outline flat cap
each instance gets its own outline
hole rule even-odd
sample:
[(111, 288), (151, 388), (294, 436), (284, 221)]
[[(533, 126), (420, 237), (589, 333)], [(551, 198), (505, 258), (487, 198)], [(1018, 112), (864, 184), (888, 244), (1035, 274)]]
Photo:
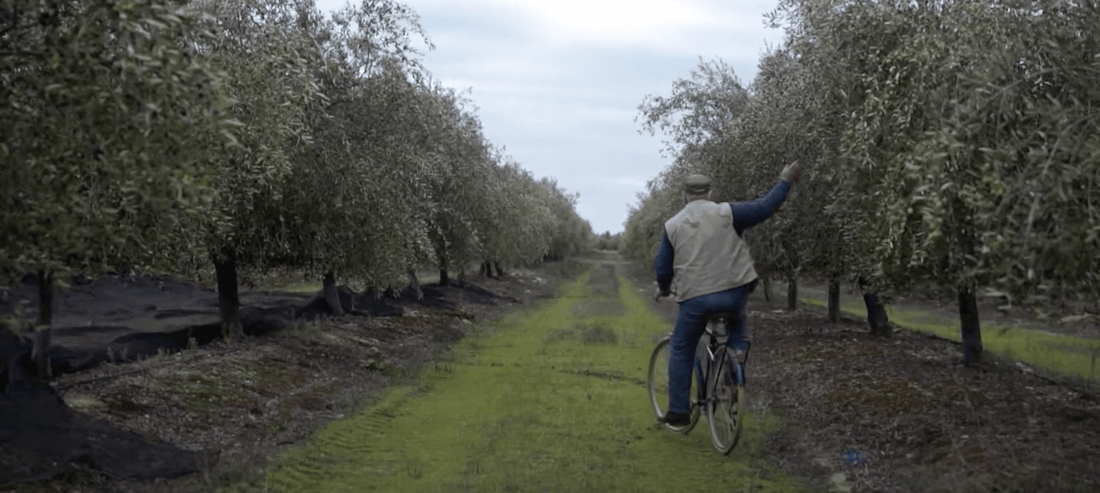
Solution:
[(686, 179), (684, 185), (684, 192), (693, 195), (700, 195), (709, 192), (711, 188), (711, 180), (706, 176), (699, 174), (693, 174)]

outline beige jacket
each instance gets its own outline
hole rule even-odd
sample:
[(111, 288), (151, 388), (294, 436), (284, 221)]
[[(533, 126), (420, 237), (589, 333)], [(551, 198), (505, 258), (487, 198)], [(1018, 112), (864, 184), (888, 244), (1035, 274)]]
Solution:
[(676, 294), (676, 301), (680, 302), (703, 295), (735, 288), (749, 283), (757, 278), (748, 246), (734, 229), (732, 212), (728, 203), (717, 203), (706, 200), (696, 200), (688, 204), (675, 216), (665, 223), (665, 230), (674, 251), (674, 272), (672, 289)]

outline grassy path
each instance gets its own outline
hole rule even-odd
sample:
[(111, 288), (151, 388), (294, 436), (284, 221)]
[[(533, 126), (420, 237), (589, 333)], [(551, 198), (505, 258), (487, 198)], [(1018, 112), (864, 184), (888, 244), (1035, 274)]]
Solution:
[[(1067, 377), (1089, 383), (1091, 388), (1100, 383), (1100, 341), (1003, 325), (982, 321), (982, 342), (985, 350)], [(908, 306), (903, 303), (885, 306), (891, 322), (906, 329), (930, 333), (954, 341), (960, 341), (959, 319), (957, 315), (953, 317)], [(866, 308), (861, 299), (851, 296), (841, 297), (841, 311), (866, 321)], [(825, 306), (824, 291), (804, 288), (801, 302), (821, 307)]]
[(491, 329), (458, 343), (450, 355), (422, 373), (418, 385), (392, 389), (379, 402), (354, 417), (331, 423), (302, 446), (279, 457), (265, 475), (247, 489), (274, 491), (440, 491), (661, 492), (699, 490), (768, 492), (802, 490), (801, 482), (770, 470), (760, 458), (761, 427), (750, 418), (739, 448), (727, 457), (712, 450), (704, 422), (686, 437), (656, 427), (645, 385), (648, 357), (655, 341), (670, 330), (610, 263), (603, 263), (564, 288), (554, 302), (504, 319)]

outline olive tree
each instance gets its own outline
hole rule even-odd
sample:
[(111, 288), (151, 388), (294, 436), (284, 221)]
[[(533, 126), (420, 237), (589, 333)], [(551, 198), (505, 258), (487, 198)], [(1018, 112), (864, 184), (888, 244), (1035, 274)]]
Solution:
[(227, 148), (232, 117), (226, 112), (221, 90), (225, 79), (197, 54), (192, 40), (212, 40), (190, 8), (153, 1), (118, 2), (95, 0), (56, 2), (21, 0), (0, 4), (0, 135), (0, 227), (5, 233), (0, 250), (0, 275), (9, 278), (36, 270), (42, 292), (38, 322), (50, 324), (52, 284), (60, 277), (75, 272), (92, 274), (107, 271), (173, 271), (203, 251), (202, 231), (218, 221), (211, 213), (216, 168), (204, 150)]
[[(1078, 298), (1096, 300), (1100, 292), (1100, 266), (1094, 253), (1100, 244), (1100, 190), (1095, 185), (1100, 169), (1099, 115), (1094, 110), (1100, 102), (1100, 90), (1094, 80), (1100, 69), (1100, 38), (1092, 27), (1100, 18), (1100, 7), (1094, 4), (1052, 4), (1027, 2), (1000, 9), (996, 21), (1001, 32), (999, 45), (986, 45), (983, 67), (962, 82), (961, 96), (945, 126), (931, 138), (939, 152), (929, 158), (972, 165), (980, 175), (968, 191), (944, 182), (929, 188), (929, 196), (945, 195), (954, 189), (971, 202), (977, 202), (977, 269), (986, 272), (987, 295), (995, 295), (1008, 304), (1039, 303), (1058, 306)], [(939, 202), (951, 202), (947, 196), (941, 196)]]
[(291, 170), (291, 156), (310, 141), (308, 114), (320, 95), (311, 67), (320, 55), (300, 16), (310, 14), (291, 3), (277, 0), (258, 1), (202, 1), (193, 2), (208, 18), (207, 26), (215, 36), (199, 46), (203, 59), (226, 72), (224, 90), (232, 102), (231, 114), (242, 124), (233, 134), (235, 144), (209, 156), (219, 167), (216, 207), (225, 220), (209, 231), (208, 244), (216, 271), (224, 334), (228, 339), (242, 334), (238, 311), (238, 269), (262, 268), (289, 252), (289, 241), (281, 222), (285, 215), (282, 188)]
[(448, 270), (457, 270), (461, 283), (467, 265), (481, 259), (483, 250), (483, 223), (488, 214), (488, 196), (486, 189), (492, 185), (492, 168), (491, 147), (483, 135), (480, 122), (470, 107), (470, 101), (461, 96), (457, 91), (436, 86), (428, 93), (437, 109), (432, 121), (434, 130), (429, 141), (430, 163), (432, 169), (428, 182), (432, 213), (427, 219), (429, 235), (432, 240), (442, 285), (450, 284)]
[(575, 207), (580, 197), (580, 193), (571, 193), (558, 185), (556, 179), (549, 177), (544, 177), (539, 182), (544, 199), (555, 219), (556, 227), (551, 235), (546, 257), (553, 260), (564, 260), (575, 254), (586, 253), (592, 249), (594, 234), (589, 223), (577, 214)]
[(493, 181), (485, 188), (486, 211), (488, 215), (481, 222), (485, 237), (484, 244), (484, 263), (481, 270), (491, 277), (494, 267), (498, 275), (505, 275), (501, 265), (531, 265), (549, 251), (552, 236), (557, 229), (557, 221), (547, 200), (549, 196), (534, 177), (511, 158), (497, 152), (494, 157)]

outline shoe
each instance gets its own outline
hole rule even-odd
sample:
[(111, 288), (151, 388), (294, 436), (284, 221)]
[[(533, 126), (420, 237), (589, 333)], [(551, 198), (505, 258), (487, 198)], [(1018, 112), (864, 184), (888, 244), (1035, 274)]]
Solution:
[(659, 419), (659, 422), (667, 425), (680, 427), (690, 424), (690, 415), (686, 413), (668, 412), (664, 417)]

